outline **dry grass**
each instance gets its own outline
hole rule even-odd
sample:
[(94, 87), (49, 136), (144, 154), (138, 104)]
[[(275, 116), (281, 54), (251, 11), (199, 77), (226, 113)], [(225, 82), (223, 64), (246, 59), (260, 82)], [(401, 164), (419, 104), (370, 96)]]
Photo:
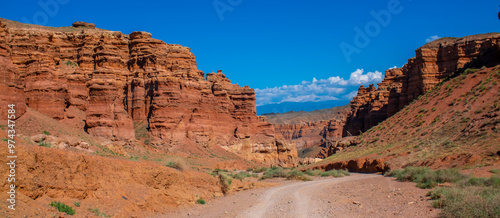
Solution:
[(183, 171), (187, 169), (187, 165), (184, 159), (179, 158), (175, 158), (171, 160), (166, 163), (165, 166), (176, 169), (180, 171)]
[(392, 171), (386, 174), (386, 176), (392, 176), (401, 181), (409, 181), (416, 182), (418, 187), (423, 188), (432, 188), (441, 183), (451, 183), (452, 185), (448, 187), (440, 187), (430, 192), (429, 194), (435, 201), (431, 203), (434, 207), (442, 209), (441, 217), (500, 217), (500, 178), (494, 175), (488, 179), (484, 178), (478, 178), (462, 174), (456, 169), (450, 169), (434, 170), (424, 167), (408, 167), (405, 169)]

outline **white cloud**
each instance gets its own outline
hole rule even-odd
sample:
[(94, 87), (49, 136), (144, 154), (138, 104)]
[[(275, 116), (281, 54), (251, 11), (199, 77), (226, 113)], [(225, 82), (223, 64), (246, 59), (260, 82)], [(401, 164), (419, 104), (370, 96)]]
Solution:
[(363, 74), (363, 69), (357, 69), (355, 72), (351, 73), (350, 80), (349, 78), (349, 83), (353, 85), (358, 85), (371, 83), (378, 82), (382, 81), (383, 77), (383, 75), (382, 73), (378, 71), (372, 72), (368, 72), (367, 74)]
[(355, 90), (357, 91), (353, 91), (348, 94), (343, 96), (343, 99), (348, 100), (352, 100), (356, 95), (357, 97), (357, 92), (359, 91)]
[(431, 36), (427, 39), (426, 40), (427, 43), (434, 41), (441, 38), (442, 37), (437, 36), (439, 35), (433, 35), (435, 36)]
[(257, 100), (257, 106), (276, 103), (291, 102), (308, 102), (312, 101), (315, 102), (331, 100), (338, 100), (341, 98), (345, 100), (349, 100), (356, 95), (359, 85), (365, 85), (382, 82), (383, 74), (379, 71), (364, 73), (364, 69), (357, 69), (356, 71), (351, 73), (350, 78), (347, 80), (341, 77), (337, 76), (326, 79), (319, 79), (313, 78), (312, 81), (303, 81), (297, 85), (284, 85), (280, 87), (267, 88), (263, 89), (255, 89)]

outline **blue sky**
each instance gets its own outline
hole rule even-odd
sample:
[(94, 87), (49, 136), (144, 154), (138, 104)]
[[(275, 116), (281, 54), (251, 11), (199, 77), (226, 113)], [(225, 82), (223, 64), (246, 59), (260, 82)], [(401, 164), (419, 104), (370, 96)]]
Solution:
[[(423, 45), (429, 39), (447, 36), (457, 37), (474, 34), (500, 31), (498, 16), (500, 2), (491, 0), (475, 1), (388, 0), (374, 1), (334, 1), (320, 0), (312, 1), (284, 0), (219, 0), (197, 1), (193, 0), (173, 1), (136, 1), (124, 0), (117, 2), (103, 1), (41, 0), (37, 1), (6, 1), (0, 9), (0, 17), (13, 20), (55, 26), (69, 26), (74, 21), (85, 21), (94, 23), (100, 28), (119, 31), (128, 34), (133, 31), (146, 31), (152, 33), (153, 37), (169, 43), (180, 44), (191, 48), (197, 59), (199, 69), (207, 73), (221, 69), (235, 84), (246, 85), (256, 89), (258, 105), (288, 101), (297, 102), (350, 99), (360, 85), (380, 82), (386, 69), (396, 66), (400, 67), (415, 55), (414, 50)], [(360, 38), (357, 29), (367, 36)]]

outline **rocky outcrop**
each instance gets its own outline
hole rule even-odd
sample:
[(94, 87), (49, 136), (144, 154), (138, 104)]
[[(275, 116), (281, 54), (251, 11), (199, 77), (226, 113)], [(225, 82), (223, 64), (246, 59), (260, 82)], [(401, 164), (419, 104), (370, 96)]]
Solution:
[(321, 143), (320, 147), (322, 148), (315, 157), (317, 158), (324, 159), (343, 150), (348, 147), (357, 145), (359, 142), (356, 138), (351, 136), (352, 137), (346, 137), (336, 140), (329, 140), (325, 139), (321, 141)]
[(256, 116), (255, 94), (253, 89), (233, 84), (222, 72), (205, 74), (197, 69), (196, 60), (189, 48), (171, 44), (152, 38), (151, 34), (144, 32), (134, 32), (128, 35), (118, 32), (87, 28), (78, 28), (63, 32), (56, 29), (10, 27), (3, 24), (0, 28), (1, 91), (18, 94), (3, 97), (2, 102), (19, 101), (19, 112), (27, 106), (62, 122), (73, 123), (92, 135), (118, 141), (135, 141), (134, 122), (147, 121), (147, 130), (164, 146), (181, 146), (187, 143), (194, 143), (204, 147), (219, 146), (245, 157), (271, 164), (292, 164), (288, 160), (296, 156), (296, 150), (288, 146), (281, 145), (276, 142), (274, 129), (272, 125)]
[(77, 28), (80, 27), (90, 28), (95, 29), (96, 27), (96, 25), (92, 23), (83, 22), (81, 21), (76, 21), (78, 22), (74, 22), (72, 25), (72, 26)]
[(387, 70), (384, 80), (375, 88), (372, 84), (368, 87), (361, 86), (356, 97), (351, 101), (351, 112), (348, 117), (345, 128), (347, 134), (358, 135), (362, 132), (366, 131), (380, 122), (393, 115), (411, 102), (419, 96), (430, 90), (444, 79), (453, 74), (458, 70), (465, 67), (484, 66), (494, 66), (500, 61), (500, 34), (496, 33), (492, 33), (463, 37), (465, 38), (443, 38), (427, 44), (416, 50), (416, 57), (409, 59), (407, 64), (400, 68)]
[(384, 172), (390, 170), (390, 166), (386, 164), (386, 158), (379, 159), (367, 158), (360, 158), (356, 159), (347, 161), (339, 161), (323, 165), (311, 167), (311, 169), (318, 169), (327, 171), (332, 170), (346, 169), (351, 172), (371, 173)]
[(6, 24), (0, 22), (0, 89), (1, 94), (0, 97), (0, 103), (4, 109), (0, 111), (0, 120), (7, 120), (9, 113), (8, 108), (13, 109), (7, 105), (14, 105), (15, 116), (16, 118), (21, 116), (25, 113), (26, 109), (25, 99), (22, 84), (19, 80), (19, 76), (14, 72), (17, 72), (17, 68), (10, 59), (6, 57), (10, 52), (10, 48), (7, 44), (8, 38), (8, 33), (6, 29)]

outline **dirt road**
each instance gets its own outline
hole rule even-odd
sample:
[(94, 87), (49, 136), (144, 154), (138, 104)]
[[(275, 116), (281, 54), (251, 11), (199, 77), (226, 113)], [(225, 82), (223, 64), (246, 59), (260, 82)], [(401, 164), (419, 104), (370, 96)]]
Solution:
[(394, 179), (372, 174), (354, 174), (350, 176), (339, 178), (322, 178), (308, 182), (294, 182), (267, 189), (251, 190), (215, 200), (205, 205), (201, 205), (188, 209), (184, 209), (171, 214), (158, 217), (238, 217), (245, 218), (274, 217), (379, 217), (436, 217), (439, 211), (432, 209), (425, 195), (427, 190), (417, 189), (413, 183), (404, 183), (396, 181)]
[[(333, 184), (351, 181), (355, 180), (373, 178), (378, 175), (371, 175), (355, 174), (357, 175), (339, 178), (331, 178), (324, 180), (320, 180), (309, 182), (290, 184), (278, 187), (272, 188), (265, 192), (259, 203), (242, 212), (237, 217), (259, 218), (262, 217), (295, 217), (302, 218), (311, 217), (313, 211), (316, 211), (320, 205), (310, 205), (311, 199), (323, 192), (326, 187)], [(324, 217), (328, 214), (321, 214), (324, 215), (318, 217)]]

